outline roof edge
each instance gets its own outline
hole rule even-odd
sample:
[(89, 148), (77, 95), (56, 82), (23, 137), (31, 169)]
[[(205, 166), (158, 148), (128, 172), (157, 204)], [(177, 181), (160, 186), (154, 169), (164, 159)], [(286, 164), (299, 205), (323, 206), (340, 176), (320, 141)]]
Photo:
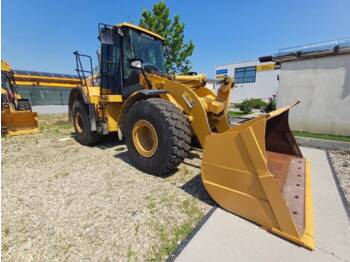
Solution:
[(145, 33), (153, 36), (163, 41), (164, 41), (164, 38), (158, 34), (146, 29), (142, 27), (131, 24), (131, 23), (124, 22), (116, 25), (118, 27), (127, 27), (135, 29), (141, 31)]

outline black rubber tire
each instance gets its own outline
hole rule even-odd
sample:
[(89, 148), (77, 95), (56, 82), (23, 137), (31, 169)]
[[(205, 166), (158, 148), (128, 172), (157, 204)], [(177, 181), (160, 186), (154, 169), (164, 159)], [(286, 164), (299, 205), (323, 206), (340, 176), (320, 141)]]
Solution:
[(26, 99), (20, 99), (22, 100), (18, 100), (17, 106), (17, 110), (20, 111), (32, 111), (32, 107), (30, 101)]
[[(95, 144), (99, 141), (100, 137), (99, 136), (96, 132), (92, 132), (91, 130), (91, 126), (89, 117), (87, 107), (79, 101), (75, 101), (73, 104), (72, 108), (72, 120), (75, 131), (75, 140), (81, 144), (84, 145), (91, 145)], [(80, 113), (82, 117), (83, 123), (82, 133), (80, 134), (76, 129), (75, 120), (78, 112)]]
[[(135, 102), (127, 112), (123, 121), (123, 126), (122, 130), (131, 159), (135, 166), (139, 169), (150, 174), (161, 175), (168, 173), (175, 169), (187, 156), (190, 149), (191, 136), (189, 124), (185, 117), (179, 109), (168, 101), (158, 98), (150, 98), (148, 99)], [(143, 157), (135, 148), (132, 135), (133, 126), (137, 121), (142, 119), (151, 123), (157, 133), (158, 141), (158, 148), (152, 157)]]

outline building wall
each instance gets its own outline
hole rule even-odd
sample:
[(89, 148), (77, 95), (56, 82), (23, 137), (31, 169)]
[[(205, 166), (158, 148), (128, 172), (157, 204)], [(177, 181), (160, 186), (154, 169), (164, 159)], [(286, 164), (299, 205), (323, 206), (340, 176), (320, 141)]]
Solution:
[(206, 83), (205, 87), (209, 89), (215, 91), (213, 92), (217, 91), (217, 90), (220, 86), (219, 82), (215, 80), (209, 79), (206, 82)]
[(282, 63), (280, 74), (280, 84), (277, 96), (277, 107), (288, 105), (298, 100), (302, 102), (290, 111), (290, 125), (293, 130), (298, 130), (322, 133), (344, 135), (350, 135), (350, 54), (345, 55), (331, 56), (320, 58), (286, 62)]
[[(256, 74), (256, 78), (254, 83), (243, 83), (235, 84), (234, 89), (231, 96), (231, 103), (240, 102), (245, 99), (256, 98), (260, 98), (266, 100), (276, 94), (278, 87), (278, 83), (277, 76), (279, 73), (279, 69), (267, 70), (259, 70), (257, 67)], [(261, 63), (258, 61), (250, 61), (246, 62), (242, 62), (224, 65), (216, 66), (216, 72), (219, 70), (223, 70), (227, 69), (227, 75), (231, 77), (235, 77), (235, 69), (241, 67), (256, 66), (269, 65), (272, 63)], [(217, 74), (217, 78), (226, 74)]]

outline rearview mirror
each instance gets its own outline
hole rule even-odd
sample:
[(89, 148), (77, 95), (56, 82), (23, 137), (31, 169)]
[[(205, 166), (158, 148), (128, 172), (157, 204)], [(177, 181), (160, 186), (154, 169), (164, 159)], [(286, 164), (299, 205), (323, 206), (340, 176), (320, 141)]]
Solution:
[(108, 27), (104, 27), (100, 29), (99, 40), (100, 40), (102, 44), (112, 45), (113, 43), (113, 29)]
[(132, 59), (130, 63), (131, 67), (135, 69), (142, 69), (142, 67), (143, 61), (140, 59)]

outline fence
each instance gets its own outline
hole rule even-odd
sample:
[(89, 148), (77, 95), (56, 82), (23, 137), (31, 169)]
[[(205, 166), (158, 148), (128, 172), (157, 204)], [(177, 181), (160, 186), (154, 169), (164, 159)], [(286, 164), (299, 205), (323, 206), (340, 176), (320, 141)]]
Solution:
[(69, 94), (71, 90), (66, 88), (53, 87), (21, 86), (17, 86), (17, 91), (22, 97), (30, 100), (32, 105), (34, 106), (39, 105), (66, 105), (68, 104)]

